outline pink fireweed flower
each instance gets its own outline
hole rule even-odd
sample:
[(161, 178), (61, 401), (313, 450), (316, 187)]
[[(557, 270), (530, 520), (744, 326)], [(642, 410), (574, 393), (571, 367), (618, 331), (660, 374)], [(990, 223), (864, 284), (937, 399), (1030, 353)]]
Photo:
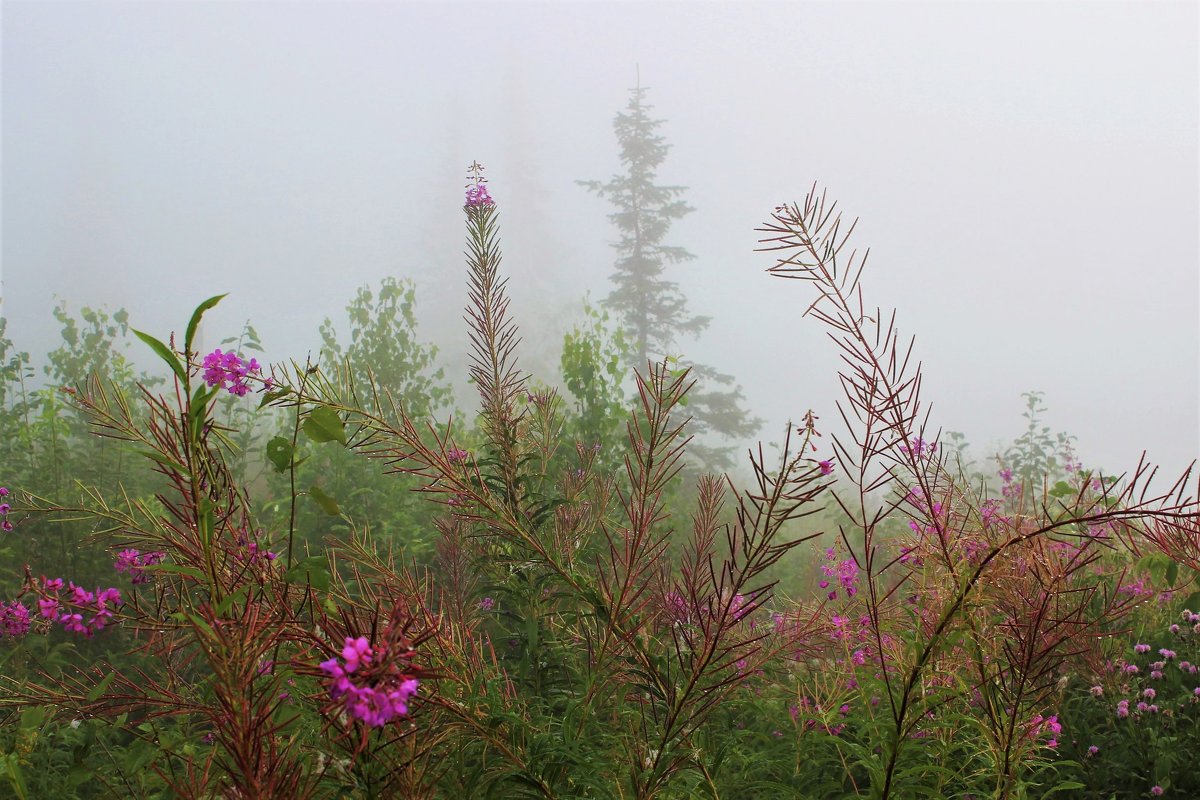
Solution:
[(360, 665), (370, 663), (373, 652), (368, 639), (364, 637), (353, 638), (346, 637), (342, 655), (346, 663), (345, 671), (349, 673), (355, 672)]
[(906, 454), (911, 454), (919, 459), (927, 457), (936, 451), (937, 446), (936, 442), (927, 442), (919, 437), (913, 437), (905, 444), (900, 445), (900, 451)]
[(833, 471), (833, 464), (832, 460), (820, 460), (818, 464), (822, 476), (829, 476)]
[(330, 697), (341, 705), (344, 712), (372, 727), (382, 727), (397, 718), (408, 714), (409, 702), (419, 689), (419, 681), (415, 678), (385, 672), (381, 677), (375, 669), (371, 678), (365, 678), (354, 674), (358, 667), (368, 663), (368, 653), (375, 653), (366, 637), (351, 638), (347, 636), (343, 656), (347, 661), (344, 669), (336, 657), (321, 663), (318, 667), (331, 679)]
[[(854, 559), (846, 559), (836, 563), (836, 554), (833, 548), (827, 548), (826, 553), (826, 563), (821, 565), (821, 571), (827, 579), (836, 579), (842, 590), (847, 598), (853, 598), (858, 592), (859, 569)], [(830, 580), (821, 580), (818, 585), (823, 589), (828, 589), (831, 584)], [(834, 600), (837, 596), (836, 589), (828, 592), (828, 600)]]
[[(11, 506), (7, 501), (0, 500), (0, 529), (10, 533), (14, 528), (13, 523), (6, 517), (11, 511)], [(4, 487), (0, 487), (0, 499), (8, 496), (9, 490)]]
[(680, 593), (676, 591), (669, 591), (664, 598), (664, 606), (668, 616), (675, 622), (687, 622), (689, 618), (689, 605), (687, 599)]
[(479, 609), (486, 612), (493, 610), (496, 601), (491, 597), (484, 597), (479, 602)]
[(447, 451), (447, 458), (450, 463), (456, 464), (463, 463), (468, 459), (469, 455), (468, 451), (461, 449), (455, 448)]
[(980, 508), (980, 514), (982, 523), (985, 528), (989, 527), (997, 521), (1003, 521), (1004, 519), (1000, 513), (1000, 500), (993, 498), (985, 501)]
[(257, 533), (242, 529), (236, 534), (235, 541), (239, 548), (234, 554), (235, 558), (240, 562), (251, 565), (255, 564), (261, 561), (272, 562), (277, 558), (277, 554), (269, 550), (262, 544), (256, 541)]
[(145, 572), (143, 568), (162, 562), (166, 556), (165, 552), (152, 552), (143, 554), (135, 549), (126, 549), (118, 553), (117, 560), (114, 564), (114, 569), (119, 572), (126, 572), (130, 575), (132, 584), (143, 584), (149, 582), (150, 578)]
[(218, 386), (239, 397), (244, 396), (249, 392), (248, 379), (250, 375), (261, 375), (261, 366), (253, 357), (247, 362), (234, 352), (223, 353), (219, 348), (205, 357), (202, 363), (204, 369), (203, 378), (209, 386)]
[(469, 186), (466, 190), (466, 196), (465, 205), (470, 208), (494, 206), (495, 203), (489, 194), (486, 185), (481, 184), (473, 186)]
[(1092, 745), (1088, 747), (1087, 752), (1088, 756), (1094, 756), (1101, 750), (1097, 745)]
[(1045, 746), (1051, 749), (1058, 748), (1058, 737), (1062, 731), (1062, 727), (1058, 720), (1057, 715), (1052, 715), (1048, 717), (1038, 714), (1031, 719), (1027, 725), (1026, 735), (1031, 739), (1036, 739), (1044, 735), (1048, 736)]
[(0, 636), (21, 637), (28, 633), (30, 626), (30, 611), (20, 602), (15, 600), (7, 603), (0, 603)]

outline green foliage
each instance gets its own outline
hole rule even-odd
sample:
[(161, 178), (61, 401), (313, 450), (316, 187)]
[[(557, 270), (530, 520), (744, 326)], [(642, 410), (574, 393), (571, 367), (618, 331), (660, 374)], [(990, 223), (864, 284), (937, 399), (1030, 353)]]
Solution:
[(1004, 452), (1004, 461), (1024, 486), (1040, 489), (1044, 477), (1053, 480), (1064, 472), (1063, 458), (1069, 457), (1075, 437), (1062, 432), (1052, 435), (1050, 427), (1042, 424), (1042, 416), (1046, 410), (1042, 392), (1031, 391), (1021, 394), (1026, 401), (1026, 410), (1021, 414), (1027, 421), (1027, 430)]
[[(31, 361), (0, 333), (0, 420), (14, 431), (1, 446), (19, 530), (0, 540), (0, 561), (31, 567), (3, 577), (3, 594), (33, 609), (51, 593), (44, 572), (88, 586), (120, 583), (123, 600), (111, 625), (85, 639), (34, 613), (33, 632), (0, 648), (0, 795), (21, 797), (570, 798), (1003, 798), (1144, 796), (1154, 784), (1177, 798), (1200, 794), (1189, 764), (1200, 726), (1194, 692), (1198, 615), (1195, 500), (1062, 468), (1071, 440), (1039, 425), (1040, 396), (1029, 395), (1029, 430), (1008, 455), (1043, 503), (995, 503), (955, 460), (966, 446), (920, 447), (920, 375), (890, 329), (862, 332), (856, 264), (836, 261), (845, 241), (823, 196), (778, 209), (767, 230), (787, 253), (771, 271), (816, 282), (821, 297), (809, 310), (830, 328), (848, 363), (842, 419), (851, 427), (818, 450), (816, 416), (789, 428), (775, 458), (753, 455), (747, 489), (706, 476), (684, 481), (696, 369), (664, 358), (627, 380), (628, 338), (595, 308), (563, 341), (562, 395), (521, 370), (500, 264), (498, 215), (473, 168), (466, 214), (472, 380), (478, 392), (478, 418), (435, 421), (449, 402), (433, 349), (415, 339), (412, 285), (387, 280), (377, 296), (364, 287), (350, 304), (350, 343), (340, 345), (327, 322), (322, 364), (276, 364), (271, 390), (236, 399), (205, 383), (190, 342), (212, 297), (193, 314), (182, 353), (150, 334), (134, 333), (169, 369), (179, 390), (141, 392), (121, 348), (126, 320), (86, 310), (83, 325), (67, 318), (53, 369), (75, 392), (25, 392)], [(346, 698), (413, 674), (422, 682), (402, 721), (369, 728)], [(136, 577), (112, 571), (117, 552), (130, 548), (165, 554)], [(350, 694), (329, 676), (357, 643), (370, 642)], [(262, 352), (250, 323), (221, 345)], [(1118, 719), (1117, 698), (1159, 704)], [(815, 563), (792, 558), (801, 541), (814, 541)], [(1064, 727), (1053, 743), (1044, 721), (1053, 713)], [(778, 577), (801, 599), (779, 596)]]
[[(298, 541), (311, 551), (317, 551), (324, 536), (332, 531), (349, 534), (351, 518), (371, 528), (382, 543), (402, 548), (407, 557), (425, 561), (432, 557), (434, 534), (431, 507), (412, 492), (418, 484), (401, 476), (389, 475), (384, 463), (363, 458), (347, 449), (346, 444), (364, 445), (361, 440), (352, 441), (342, 419), (329, 407), (319, 407), (284, 422), (284, 427), (263, 448), (263, 456), (273, 467), (268, 477), (276, 497), (289, 494), (297, 486), (304, 487), (312, 502), (289, 506), (278, 502), (268, 507), (277, 523), (290, 513)], [(341, 373), (356, 387), (355, 401), (378, 410), (382, 416), (397, 423), (404, 416), (425, 422), (448, 406), (452, 393), (437, 365), (437, 349), (417, 339), (415, 286), (410, 282), (387, 277), (375, 293), (367, 286), (360, 287), (346, 308), (349, 325), (348, 341), (339, 341), (333, 322), (327, 319), (321, 327), (322, 361), (330, 374)]]
[(564, 422), (564, 435), (584, 447), (608, 444), (610, 449), (599, 456), (603, 464), (614, 471), (620, 462), (620, 449), (611, 446), (619, 441), (632, 403), (626, 384), (629, 344), (622, 329), (612, 329), (608, 313), (585, 302), (583, 321), (565, 335), (560, 362), (563, 384), (574, 400), (573, 412)]
[(346, 309), (349, 322), (349, 343), (339, 341), (332, 322), (328, 318), (321, 327), (323, 362), (331, 364), (343, 361), (350, 364), (356, 384), (364, 387), (373, 386), (393, 399), (411, 419), (425, 419), (446, 407), (452, 396), (441, 369), (436, 367), (437, 347), (420, 342), (416, 337), (415, 286), (411, 281), (385, 277), (376, 294), (367, 286), (360, 287)]

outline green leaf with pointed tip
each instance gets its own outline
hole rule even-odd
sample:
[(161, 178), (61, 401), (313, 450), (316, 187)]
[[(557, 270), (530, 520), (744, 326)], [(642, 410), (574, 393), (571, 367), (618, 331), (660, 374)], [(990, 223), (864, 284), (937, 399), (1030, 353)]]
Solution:
[(1064, 481), (1059, 481), (1050, 489), (1049, 494), (1054, 497), (1059, 498), (1074, 494), (1076, 493), (1076, 490)]
[(278, 436), (271, 439), (266, 446), (266, 456), (277, 472), (281, 473), (287, 470), (293, 459), (294, 449), (290, 440)]
[(192, 352), (192, 345), (196, 331), (205, 312), (219, 303), (227, 294), (222, 294), (210, 298), (199, 305), (195, 310), (187, 326), (185, 337), (185, 349), (188, 353)]
[(178, 574), (200, 581), (204, 580), (204, 573), (198, 568), (181, 565), (160, 563), (145, 567), (145, 571)]
[(154, 461), (171, 470), (181, 474), (187, 474), (186, 467), (158, 452), (146, 449), (137, 451), (142, 455)]
[(306, 435), (315, 442), (320, 443), (332, 441), (337, 441), (343, 445), (347, 442), (343, 422), (337, 412), (326, 406), (319, 406), (308, 414), (303, 424), (303, 429)]
[(260, 402), (259, 409), (263, 408), (288, 394), (288, 390), (273, 390), (262, 395)]
[(340, 515), (340, 509), (336, 500), (315, 485), (309, 488), (308, 494), (318, 505), (324, 512), (332, 516), (336, 516)]
[(187, 376), (186, 371), (178, 358), (167, 345), (154, 337), (141, 331), (134, 329), (133, 333), (153, 350), (172, 370), (175, 375), (182, 381), (186, 382)]

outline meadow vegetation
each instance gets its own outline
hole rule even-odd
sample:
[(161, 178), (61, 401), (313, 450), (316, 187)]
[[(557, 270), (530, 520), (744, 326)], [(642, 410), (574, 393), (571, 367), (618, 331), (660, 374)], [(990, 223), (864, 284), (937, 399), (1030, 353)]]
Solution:
[[(412, 285), (390, 280), (351, 299), (347, 340), (327, 321), (320, 356), (312, 362), (269, 362), (250, 323), (212, 352), (197, 352), (197, 326), (220, 297), (203, 301), (179, 334), (134, 331), (123, 312), (57, 310), (64, 340), (46, 364), (46, 388), (34, 388), (32, 360), (0, 332), (0, 564), (0, 791), (22, 798), (838, 798), (1198, 797), (1200, 785), (1191, 757), (1200, 741), (1200, 486), (1191, 473), (1165, 480), (1146, 462), (1112, 475), (1077, 462), (1070, 437), (1041, 425), (1042, 397), (1029, 393), (1028, 432), (983, 467), (931, 422), (914, 341), (898, 338), (894, 313), (870, 301), (852, 227), (821, 191), (774, 210), (760, 229), (766, 280), (785, 280), (843, 358), (841, 403), (819, 417), (796, 398), (796, 420), (776, 447), (753, 446), (726, 475), (710, 474), (713, 441), (690, 457), (689, 365), (647, 355), (647, 344), (597, 308), (562, 343), (562, 375), (539, 378), (522, 371), (517, 323), (508, 312), (497, 205), (478, 164), (471, 167), (464, 205), (472, 402), (458, 408), (432, 347), (416, 337)], [(137, 375), (127, 353), (136, 345), (162, 362), (159, 376)]]

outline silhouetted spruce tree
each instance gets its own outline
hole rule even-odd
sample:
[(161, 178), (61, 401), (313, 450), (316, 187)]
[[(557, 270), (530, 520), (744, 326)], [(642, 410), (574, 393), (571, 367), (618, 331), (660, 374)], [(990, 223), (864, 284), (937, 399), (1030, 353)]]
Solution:
[[(667, 266), (697, 258), (685, 248), (665, 243), (672, 223), (694, 210), (681, 198), (687, 187), (657, 184), (657, 170), (671, 147), (657, 131), (663, 120), (650, 118), (651, 106), (644, 101), (647, 89), (639, 85), (630, 91), (629, 105), (613, 120), (625, 171), (606, 181), (578, 181), (581, 185), (609, 200), (616, 210), (609, 216), (622, 235), (614, 246), (618, 254), (611, 280), (615, 287), (602, 304), (614, 311), (629, 338), (630, 350), (638, 370), (645, 370), (648, 359), (659, 359), (671, 352), (678, 336), (699, 334), (709, 325), (709, 317), (691, 314), (678, 284), (664, 277)], [(754, 434), (761, 423), (743, 408), (741, 388), (733, 385), (733, 377), (703, 365), (686, 362), (698, 384), (688, 398), (688, 409), (700, 434), (712, 432), (728, 439), (743, 440)], [(733, 464), (729, 448), (694, 443), (689, 452), (711, 468), (725, 469)], [(733, 387), (718, 391), (714, 386)]]

